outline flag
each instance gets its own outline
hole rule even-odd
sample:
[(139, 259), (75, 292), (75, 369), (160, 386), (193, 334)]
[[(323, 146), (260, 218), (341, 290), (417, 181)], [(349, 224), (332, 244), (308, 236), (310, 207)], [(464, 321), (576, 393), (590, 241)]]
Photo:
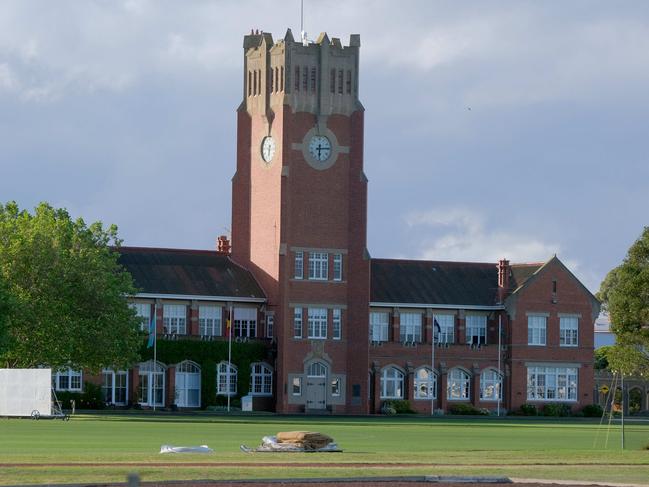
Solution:
[(147, 348), (149, 348), (153, 347), (155, 341), (156, 331), (156, 314), (155, 309), (153, 315), (153, 316), (150, 322), (149, 327), (149, 336), (147, 344)]
[(436, 319), (435, 317), (434, 319), (434, 326), (438, 333), (441, 333), (441, 328), (439, 324)]
[(226, 311), (227, 314), (226, 319), (226, 330), (227, 336), (230, 336), (231, 330), (231, 316), (229, 311)]

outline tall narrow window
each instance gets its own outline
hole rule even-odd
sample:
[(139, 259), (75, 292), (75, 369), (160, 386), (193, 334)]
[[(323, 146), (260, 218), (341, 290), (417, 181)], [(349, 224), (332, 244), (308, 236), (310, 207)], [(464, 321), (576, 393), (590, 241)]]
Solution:
[(261, 94), (262, 86), (262, 71), (260, 70), (258, 70), (258, 90), (257, 94)]
[(466, 338), (467, 344), (476, 345), (482, 345), (486, 344), (487, 317), (484, 315), (466, 315)]
[(248, 96), (251, 96), (252, 94), (252, 72), (250, 71), (248, 71)]
[(129, 305), (135, 310), (137, 316), (140, 320), (140, 329), (148, 333), (151, 320), (151, 305), (148, 303), (133, 303)]
[(455, 340), (454, 333), (454, 328), (455, 316), (451, 314), (434, 314), (434, 324), (439, 325), (439, 330), (435, 325), (435, 332), (437, 333), (435, 341), (437, 343), (449, 344), (453, 344)]
[(342, 279), (342, 254), (338, 253), (339, 254), (334, 254), (333, 259), (333, 280), (336, 281), (341, 281)]
[(257, 396), (268, 396), (272, 395), (272, 370), (266, 363), (253, 363), (251, 367), (250, 394)]
[(374, 342), (388, 342), (388, 329), (389, 313), (385, 312), (370, 312), (370, 340)]
[(266, 338), (273, 338), (274, 334), (274, 315), (270, 314), (269, 313), (266, 317)]
[(237, 391), (237, 368), (227, 362), (220, 362), (217, 366), (217, 395), (236, 395)]
[(336, 340), (340, 340), (342, 337), (342, 316), (341, 318), (342, 313), (340, 308), (334, 308), (332, 315), (332, 323), (333, 327), (332, 331), (333, 339)]
[(435, 399), (437, 396), (437, 375), (428, 367), (421, 367), (415, 371), (414, 384), (414, 399)]
[(169, 334), (186, 335), (186, 317), (187, 313), (186, 309), (186, 305), (179, 305), (165, 304), (163, 307), (163, 318), (164, 332)]
[(314, 280), (328, 280), (328, 253), (320, 252), (309, 252), (309, 279)]
[(546, 345), (546, 333), (547, 317), (540, 315), (529, 315), (528, 318), (528, 345), (533, 345), (542, 346)]
[(188, 361), (184, 361), (176, 366), (175, 387), (175, 394), (176, 400), (175, 404), (179, 407), (200, 407), (201, 371), (196, 363)]
[(302, 308), (294, 308), (294, 338), (302, 338), (303, 330), (303, 319)]
[(274, 90), (274, 71), (272, 67), (271, 69), (270, 67), (268, 76), (269, 84), (269, 91), (272, 93)]
[(336, 77), (336, 71), (335, 69), (331, 69), (330, 74), (330, 91), (331, 93), (335, 93)]
[(280, 91), (284, 91), (284, 66), (281, 66), (280, 69)]
[(308, 92), (309, 72), (309, 68), (306, 66), (304, 66), (302, 75), (303, 79), (303, 83), (302, 87), (304, 92), (306, 93)]
[(560, 316), (560, 346), (565, 347), (574, 347), (578, 346), (578, 316)]
[(303, 253), (302, 251), (296, 251), (295, 254), (294, 279), (303, 279), (304, 272), (303, 267), (304, 260)]
[(422, 318), (422, 313), (404, 312), (400, 313), (400, 341), (404, 343), (421, 342)]
[(343, 70), (339, 70), (338, 75), (338, 86), (337, 86), (339, 95), (340, 94), (343, 94), (344, 73), (344, 71)]
[(314, 93), (316, 92), (317, 80), (316, 72), (317, 74), (317, 72), (315, 67), (312, 67), (311, 70), (311, 92)]
[(308, 338), (313, 339), (325, 339), (327, 336), (327, 308), (308, 308)]
[(296, 92), (298, 92), (300, 89), (300, 68), (301, 67), (297, 66), (295, 68), (295, 74), (294, 87)]
[(257, 83), (258, 83), (257, 78), (257, 70), (255, 70), (253, 74), (253, 94), (256, 95), (257, 95), (258, 91), (257, 92), (258, 88)]
[(480, 380), (480, 399), (486, 401), (496, 401), (502, 398), (502, 376), (496, 370), (488, 369), (481, 373)]
[(393, 367), (388, 367), (382, 370), (380, 380), (380, 395), (381, 399), (402, 399), (403, 397), (404, 373)]
[(347, 94), (351, 94), (352, 78), (352, 74), (351, 70), (348, 70), (347, 73), (346, 88), (346, 92)]
[(240, 337), (255, 338), (257, 335), (257, 308), (234, 308), (234, 337)]
[(275, 86), (275, 90), (277, 93), (280, 89), (280, 84), (279, 86), (280, 81), (279, 76), (279, 68), (277, 67), (276, 66), (274, 70)]
[(449, 371), (447, 381), (447, 400), (470, 400), (470, 376), (463, 370), (458, 368), (454, 368)]
[(221, 320), (222, 308), (217, 306), (199, 305), (199, 334), (202, 336), (219, 336), (222, 334), (221, 329)]

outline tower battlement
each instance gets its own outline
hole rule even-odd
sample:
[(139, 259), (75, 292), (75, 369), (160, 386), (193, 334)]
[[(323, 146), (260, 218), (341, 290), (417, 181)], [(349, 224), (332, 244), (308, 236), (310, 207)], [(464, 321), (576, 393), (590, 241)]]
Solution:
[(358, 75), (360, 40), (360, 34), (351, 34), (348, 45), (344, 46), (339, 38), (329, 38), (326, 32), (321, 33), (315, 41), (296, 41), (289, 28), (284, 37), (276, 42), (270, 33), (254, 32), (244, 37), (244, 107), (250, 113), (268, 113), (284, 105), (289, 105), (294, 112), (305, 112), (321, 115), (341, 114), (348, 115), (362, 107), (358, 99), (359, 79)]

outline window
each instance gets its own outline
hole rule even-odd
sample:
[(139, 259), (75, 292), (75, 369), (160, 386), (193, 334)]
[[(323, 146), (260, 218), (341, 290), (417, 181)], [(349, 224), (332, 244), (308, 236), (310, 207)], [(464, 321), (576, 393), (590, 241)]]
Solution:
[(280, 90), (283, 91), (284, 91), (284, 66), (281, 66), (280, 69)]
[(149, 361), (139, 364), (139, 380), (140, 384), (139, 391), (139, 404), (146, 406), (164, 406), (165, 378), (165, 367), (159, 362)]
[(257, 312), (257, 308), (234, 308), (234, 337), (243, 337), (252, 338), (256, 337)]
[(258, 94), (258, 87), (257, 74), (257, 70), (255, 70), (253, 74), (254, 83), (253, 94), (256, 95)]
[(52, 379), (53, 386), (56, 391), (82, 391), (82, 374), (80, 370), (79, 371), (68, 368), (54, 373), (53, 372)]
[(269, 83), (270, 92), (272, 93), (274, 90), (274, 71), (272, 67), (270, 68), (269, 69), (269, 73), (268, 77)]
[(250, 71), (248, 71), (248, 96), (251, 96), (252, 94), (252, 72)]
[(347, 72), (346, 91), (347, 94), (351, 94), (352, 77), (352, 73), (351, 70), (348, 70)]
[(164, 332), (171, 334), (178, 334), (182, 335), (186, 334), (186, 305), (179, 305), (165, 304), (163, 307), (163, 318)]
[(126, 405), (128, 401), (128, 375), (125, 370), (117, 371), (110, 369), (102, 369), (102, 397), (104, 402), (108, 404), (119, 405)]
[(328, 280), (328, 253), (320, 252), (309, 252), (309, 279), (314, 280)]
[(437, 399), (437, 375), (428, 367), (421, 367), (415, 371), (414, 384), (414, 399)]
[(332, 338), (339, 341), (342, 337), (342, 326), (341, 309), (336, 308), (332, 310), (332, 323), (333, 327), (332, 334)]
[(496, 401), (502, 398), (502, 375), (493, 369), (487, 369), (481, 373), (480, 380), (480, 399), (486, 401)]
[(302, 87), (304, 92), (308, 92), (309, 72), (309, 68), (305, 66), (303, 69), (303, 76), (302, 74), (303, 83)]
[(300, 68), (301, 67), (297, 66), (295, 68), (295, 74), (294, 87), (296, 92), (298, 92), (300, 88)]
[(537, 367), (528, 367), (527, 372), (527, 399), (532, 400), (555, 401), (577, 401), (578, 376), (576, 367), (549, 367), (539, 366)]
[(237, 371), (236, 367), (226, 362), (222, 362), (217, 365), (217, 395), (236, 395), (237, 391)]
[(269, 313), (266, 317), (266, 338), (273, 338), (274, 334), (274, 315), (270, 314)]
[(291, 388), (293, 397), (294, 396), (301, 396), (302, 392), (302, 378), (300, 377), (294, 377), (292, 380), (292, 388)]
[(296, 279), (303, 279), (303, 252), (298, 250), (295, 254), (294, 277)]
[(546, 329), (547, 317), (539, 315), (529, 315), (528, 318), (528, 345), (539, 345), (541, 346), (546, 345)]
[(200, 407), (201, 371), (198, 365), (190, 361), (183, 361), (176, 367), (175, 384), (175, 404), (179, 407)]
[(253, 363), (251, 366), (251, 371), (250, 392), (252, 395), (263, 396), (268, 396), (272, 395), (272, 369), (267, 364), (261, 363)]
[(221, 307), (213, 306), (207, 306), (199, 305), (199, 335), (204, 336), (222, 336), (221, 321), (222, 311)]
[(308, 338), (313, 339), (325, 339), (327, 336), (327, 308), (308, 308)]
[(330, 381), (331, 390), (331, 396), (335, 397), (339, 397), (340, 395), (340, 379), (339, 378), (335, 378)]
[(338, 87), (338, 93), (341, 94), (343, 93), (343, 85), (344, 81), (343, 79), (344, 75), (344, 71), (343, 70), (339, 70), (338, 75), (338, 84), (337, 89)]
[(317, 80), (316, 73), (316, 69), (317, 68), (313, 67), (311, 69), (311, 92), (314, 93), (316, 92)]
[(370, 340), (374, 342), (388, 342), (388, 328), (389, 312), (370, 312)]
[(447, 400), (470, 400), (470, 375), (463, 370), (458, 368), (454, 368), (448, 373), (447, 392)]
[(434, 324), (436, 323), (440, 328), (434, 327), (437, 334), (435, 342), (438, 343), (453, 344), (455, 341), (454, 330), (455, 326), (455, 316), (451, 314), (441, 314), (437, 315), (434, 315)]
[(130, 306), (135, 310), (137, 318), (140, 318), (140, 330), (148, 333), (151, 321), (151, 305), (148, 303), (131, 303)]
[(388, 367), (383, 369), (381, 373), (380, 385), (381, 391), (381, 399), (403, 399), (403, 392), (404, 374), (394, 367)]
[(484, 315), (466, 315), (466, 339), (468, 344), (477, 345), (482, 345), (486, 344), (487, 317)]
[(402, 343), (407, 342), (421, 342), (422, 317), (421, 313), (402, 312), (400, 315), (400, 340)]
[(574, 347), (578, 346), (578, 316), (560, 316), (560, 346), (570, 347)]
[(330, 74), (330, 92), (333, 94), (335, 94), (336, 71), (335, 69), (331, 69)]
[(280, 81), (279, 74), (279, 68), (277, 67), (276, 66), (274, 70), (275, 88), (275, 92), (279, 91), (280, 89), (280, 84), (279, 86)]
[(339, 254), (334, 254), (333, 259), (333, 280), (336, 281), (341, 281), (342, 279), (342, 254), (337, 253)]
[(324, 363), (320, 362), (312, 362), (309, 366), (307, 373), (307, 377), (326, 377), (327, 373), (327, 367)]
[(303, 328), (303, 323), (302, 308), (294, 308), (294, 338), (302, 338)]

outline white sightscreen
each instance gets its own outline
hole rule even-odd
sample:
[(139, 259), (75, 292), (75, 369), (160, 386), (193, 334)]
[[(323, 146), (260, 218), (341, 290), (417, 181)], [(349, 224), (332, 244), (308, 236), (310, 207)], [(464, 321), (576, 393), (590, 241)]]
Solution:
[(51, 369), (0, 369), (0, 416), (30, 416), (35, 409), (42, 416), (51, 416)]

